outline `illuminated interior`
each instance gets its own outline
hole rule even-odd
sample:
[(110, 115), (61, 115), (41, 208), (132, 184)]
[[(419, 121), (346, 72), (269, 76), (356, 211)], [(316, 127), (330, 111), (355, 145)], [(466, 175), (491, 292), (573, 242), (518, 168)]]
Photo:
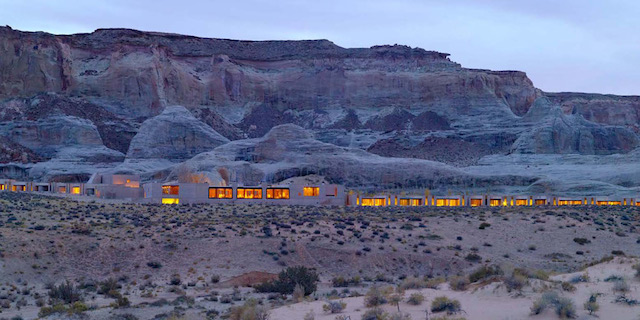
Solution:
[(458, 199), (436, 199), (436, 206), (459, 206), (460, 204), (460, 200)]
[(19, 186), (13, 186), (14, 191), (17, 191), (22, 192), (26, 191), (26, 186), (22, 185), (17, 185)]
[(269, 199), (289, 199), (290, 197), (290, 190), (287, 188), (267, 188), (266, 191), (266, 198)]
[(3, 184), (1, 185), (0, 186), (0, 191), (4, 191), (5, 189), (5, 185)]
[(501, 204), (501, 200), (499, 199), (490, 199), (489, 203), (491, 207), (500, 206)]
[(528, 204), (528, 203), (527, 199), (516, 199), (515, 201), (515, 205), (518, 206), (527, 206)]
[(237, 188), (237, 199), (262, 199), (262, 189), (260, 188)]
[(582, 205), (582, 200), (558, 200), (558, 204), (559, 206), (568, 205)]
[(63, 187), (59, 187), (58, 190), (59, 193), (66, 193), (66, 187), (62, 186)]
[(362, 198), (362, 206), (385, 206), (386, 204), (386, 198)]
[(72, 187), (71, 189), (71, 193), (74, 194), (80, 194), (80, 187)]
[(478, 206), (482, 206), (482, 199), (470, 199), (470, 206), (474, 207)]
[(233, 197), (233, 192), (232, 188), (228, 187), (212, 187), (210, 188), (209, 189), (209, 198), (216, 199), (232, 199)]
[(306, 196), (319, 196), (319, 187), (303, 187), (303, 195)]
[(162, 194), (173, 195), (178, 195), (179, 193), (179, 186), (175, 185), (165, 185), (167, 186), (162, 186)]
[(546, 205), (546, 200), (544, 199), (536, 199), (535, 201), (535, 205)]
[(162, 204), (179, 204), (179, 199), (177, 198), (163, 198), (162, 200)]
[(421, 199), (412, 199), (403, 198), (399, 199), (399, 205), (402, 206), (420, 206), (421, 204)]
[(621, 205), (621, 202), (619, 201), (598, 201), (595, 203), (599, 206), (608, 205)]

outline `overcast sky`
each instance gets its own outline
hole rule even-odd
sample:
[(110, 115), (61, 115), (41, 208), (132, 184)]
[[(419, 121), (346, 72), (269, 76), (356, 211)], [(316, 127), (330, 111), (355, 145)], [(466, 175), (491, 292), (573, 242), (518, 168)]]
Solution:
[(640, 95), (640, 0), (614, 0), (600, 1), (578, 0), (402, 0), (391, 1), (371, 0), (325, 0), (305, 1), (283, 0), (216, 1), (196, 0), (58, 0), (0, 0), (0, 24), (27, 31), (44, 31), (60, 34), (90, 32), (98, 28), (122, 27), (150, 31), (161, 31), (208, 37), (254, 40), (328, 39), (343, 47), (367, 47), (380, 44), (401, 44), (450, 53), (450, 58), (466, 67), (502, 70), (521, 70), (527, 73), (536, 86), (546, 91), (574, 91)]

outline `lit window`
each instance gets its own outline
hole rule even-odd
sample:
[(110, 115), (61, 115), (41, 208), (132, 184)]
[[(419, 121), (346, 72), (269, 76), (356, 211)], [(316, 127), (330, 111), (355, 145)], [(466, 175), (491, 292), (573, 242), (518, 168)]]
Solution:
[(222, 187), (212, 187), (210, 188), (209, 189), (209, 198), (228, 199), (234, 198), (233, 197), (233, 193), (232, 188)]
[(362, 206), (385, 206), (386, 204), (386, 198), (363, 198), (361, 202), (362, 202)]
[(131, 182), (131, 180), (130, 179), (126, 179), (126, 182), (127, 184)]
[(66, 187), (59, 187), (59, 193), (66, 193)]
[(80, 194), (80, 187), (72, 187), (71, 192), (73, 194)]
[(168, 185), (166, 186), (162, 186), (162, 194), (178, 195), (179, 193), (179, 186), (175, 185)]
[(303, 187), (303, 195), (306, 196), (319, 196), (319, 187)]
[(516, 206), (527, 206), (527, 204), (528, 204), (526, 199), (517, 199), (516, 202)]
[(177, 198), (163, 198), (162, 200), (162, 204), (179, 204), (179, 199)]
[(262, 189), (260, 188), (237, 188), (237, 199), (262, 199)]
[(399, 205), (402, 206), (409, 206), (409, 199), (400, 199), (399, 201)]
[(0, 185), (0, 191), (4, 191), (5, 189), (5, 185)]
[(494, 207), (496, 206), (500, 206), (501, 200), (499, 199), (490, 199), (490, 206)]
[(482, 199), (472, 199), (470, 200), (470, 204), (472, 207), (481, 206), (482, 204)]
[(267, 188), (266, 191), (266, 198), (269, 199), (289, 199), (290, 197), (290, 193), (289, 189), (285, 188)]

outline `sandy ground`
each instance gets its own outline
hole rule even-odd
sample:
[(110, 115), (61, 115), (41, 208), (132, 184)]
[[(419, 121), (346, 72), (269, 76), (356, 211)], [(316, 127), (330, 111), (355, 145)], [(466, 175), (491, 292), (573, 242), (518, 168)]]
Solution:
[[(248, 297), (267, 298), (244, 286), (234, 293), (233, 285), (250, 283), (248, 275), (258, 273), (257, 281), (268, 278), (288, 266), (303, 265), (317, 270), (321, 281), (316, 298), (323, 301), (332, 289), (331, 278), (361, 276), (364, 286), (351, 289), (362, 293), (378, 278), (389, 284), (397, 284), (402, 276), (433, 277), (448, 277), (467, 274), (483, 264), (546, 270), (558, 274), (580, 270), (584, 265), (611, 255), (640, 256), (637, 231), (640, 224), (639, 207), (489, 208), (373, 208), (197, 205), (189, 206), (137, 205), (122, 203), (79, 202), (63, 198), (0, 192), (0, 319), (21, 316), (25, 319), (36, 318), (40, 307), (37, 300), (47, 303), (46, 284), (68, 280), (79, 285), (96, 283), (109, 279), (117, 280), (121, 293), (130, 300), (132, 307), (115, 309), (109, 306), (114, 300), (89, 289), (83, 291), (85, 303), (91, 308), (86, 314), (95, 319), (112, 319), (116, 314), (129, 313), (142, 320), (174, 314), (190, 319), (200, 319), (216, 311), (223, 314), (231, 305), (243, 304)], [(528, 313), (533, 293), (515, 297), (502, 289), (489, 287), (467, 292), (452, 292), (442, 286), (438, 292), (423, 289), (428, 299), (442, 290), (452, 297), (459, 297), (470, 320), (476, 317), (474, 304), (509, 303), (516, 318), (499, 317), (493, 319), (514, 319)], [(577, 283), (576, 304), (580, 311), (586, 295)], [(321, 307), (322, 301), (292, 306), (292, 310)], [(264, 302), (273, 307), (290, 304), (290, 300), (272, 299)], [(358, 298), (344, 298), (355, 300), (348, 303), (347, 312), (356, 312)], [(402, 311), (424, 312), (426, 308), (403, 305)], [(294, 319), (281, 316), (284, 309), (275, 309), (272, 319)], [(603, 296), (600, 302), (603, 314), (607, 310), (606, 301), (611, 297)], [(235, 298), (229, 303), (220, 303), (222, 297), (231, 295)], [(316, 312), (317, 319), (335, 319), (320, 312)], [(179, 286), (169, 283), (177, 275), (180, 279)], [(214, 275), (220, 278), (219, 284), (210, 281)], [(193, 302), (185, 303), (183, 297), (192, 298)], [(587, 240), (582, 245), (576, 239)]]

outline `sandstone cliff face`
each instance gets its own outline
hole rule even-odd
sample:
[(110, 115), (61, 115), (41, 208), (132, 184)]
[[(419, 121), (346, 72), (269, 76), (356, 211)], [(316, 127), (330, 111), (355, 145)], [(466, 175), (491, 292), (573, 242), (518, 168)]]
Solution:
[(167, 159), (181, 159), (185, 160), (203, 152), (209, 151), (220, 145), (228, 142), (229, 140), (221, 135), (204, 123), (196, 119), (188, 110), (181, 106), (172, 106), (166, 108), (161, 114), (145, 121), (137, 134), (132, 140), (129, 150), (127, 154), (127, 158), (138, 159), (150, 159), (154, 158)]
[[(42, 162), (27, 168), (36, 179), (79, 179), (95, 171), (109, 169), (140, 173), (150, 179), (164, 179), (176, 164), (204, 152), (248, 176), (274, 181), (296, 175), (321, 172), (348, 184), (379, 184), (385, 179), (408, 185), (436, 181), (432, 163), (398, 158), (412, 158), (434, 160), (461, 167), (478, 164), (491, 155), (558, 154), (602, 155), (628, 152), (637, 147), (640, 116), (638, 98), (568, 93), (545, 93), (535, 88), (524, 72), (469, 69), (449, 60), (448, 54), (396, 45), (351, 49), (342, 48), (326, 40), (300, 41), (242, 41), (204, 38), (121, 29), (100, 29), (92, 33), (60, 36), (43, 33), (22, 32), (0, 26), (0, 149), (6, 150), (0, 162)], [(342, 166), (355, 171), (358, 177), (335, 171)], [(399, 166), (383, 177), (384, 166)], [(450, 177), (468, 177), (462, 172), (453, 170)], [(207, 162), (199, 167), (212, 169), (219, 166)], [(222, 175), (213, 171), (207, 175), (214, 180)], [(365, 165), (376, 170), (375, 174), (358, 167)], [(306, 172), (295, 169), (296, 160)], [(418, 175), (415, 181), (400, 177)], [(314, 152), (311, 146), (329, 154)]]

